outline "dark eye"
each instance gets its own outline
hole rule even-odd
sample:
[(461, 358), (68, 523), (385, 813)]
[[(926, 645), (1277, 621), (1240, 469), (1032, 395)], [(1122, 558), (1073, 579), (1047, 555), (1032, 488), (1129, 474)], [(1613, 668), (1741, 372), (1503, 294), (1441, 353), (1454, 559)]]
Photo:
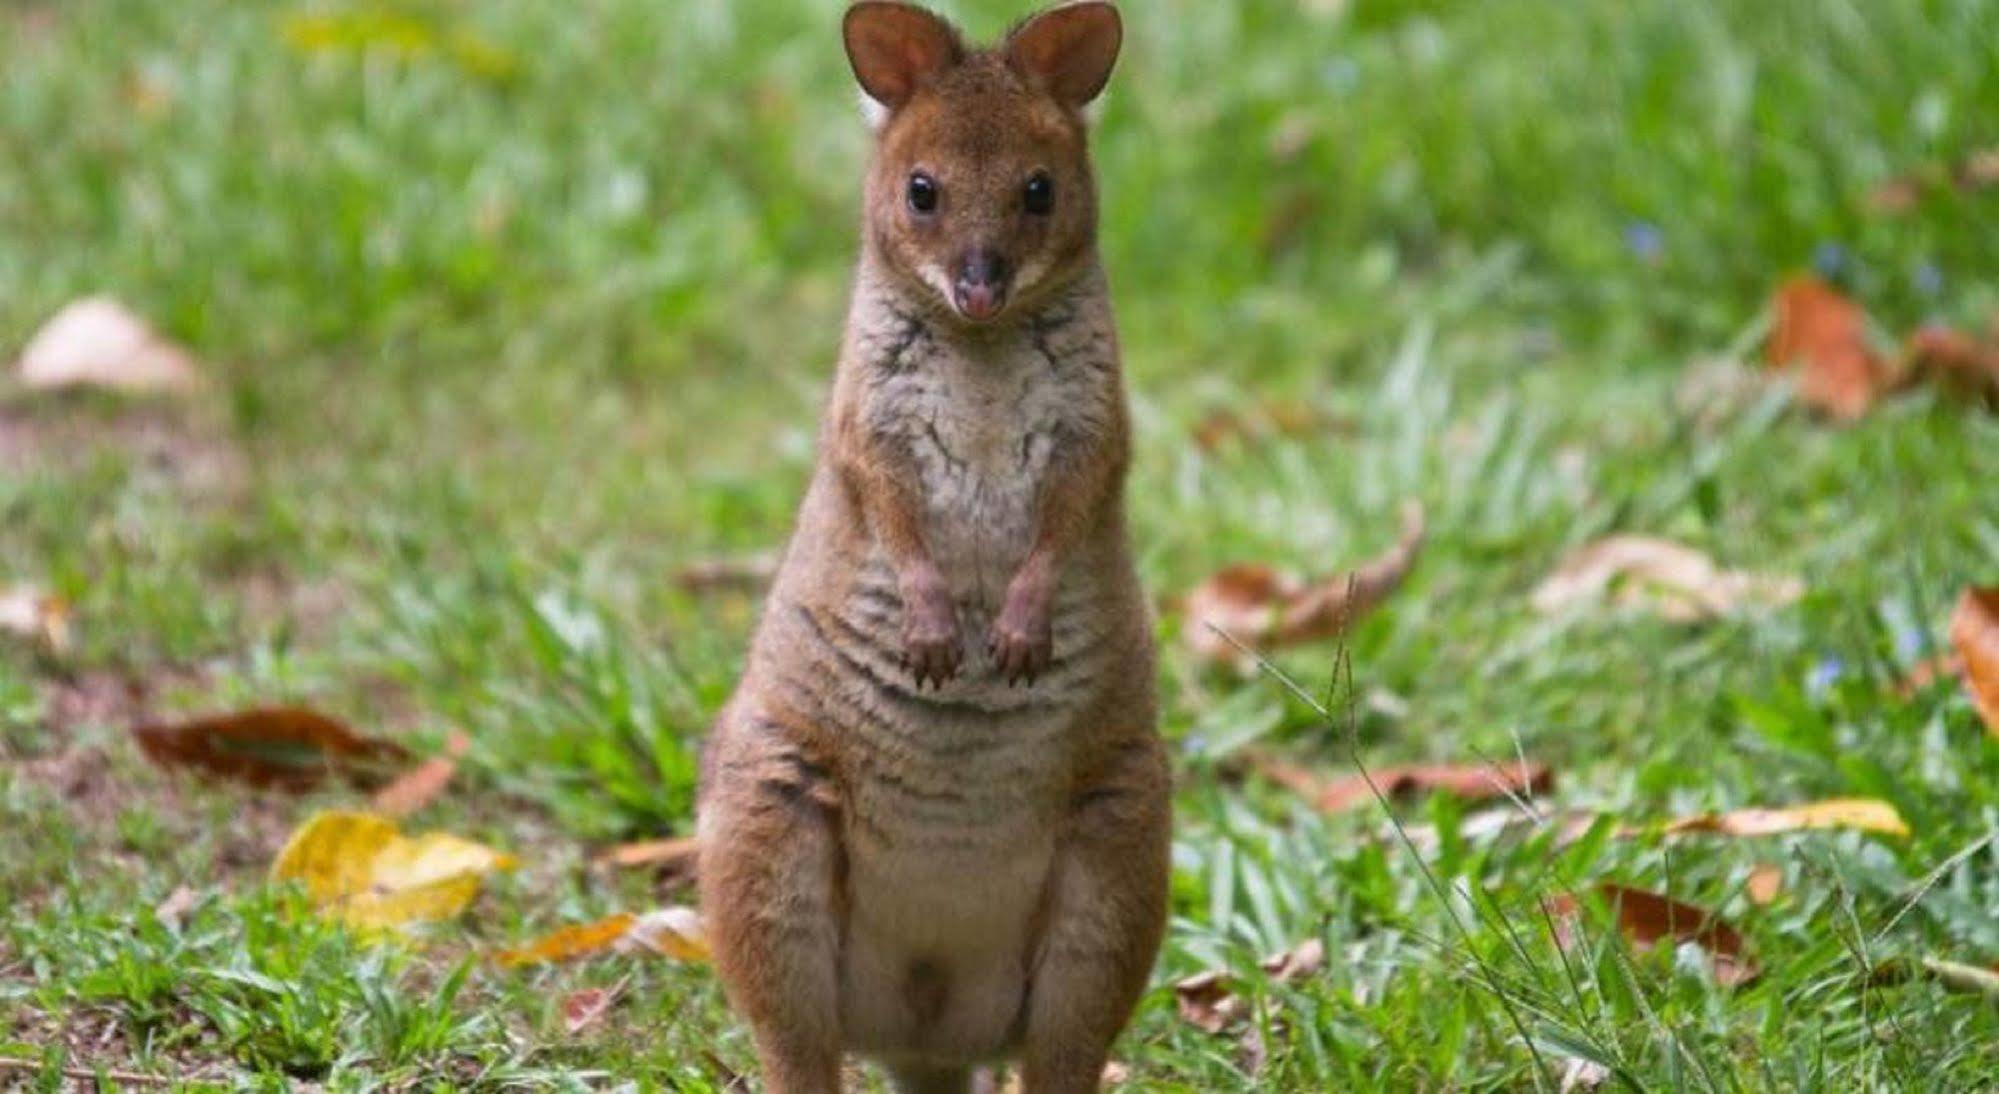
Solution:
[(1027, 212), (1038, 215), (1047, 215), (1053, 211), (1055, 198), (1054, 183), (1046, 174), (1038, 172), (1028, 179), (1024, 189), (1024, 204)]
[(939, 190), (935, 180), (925, 173), (916, 171), (909, 179), (907, 191), (907, 200), (910, 208), (915, 212), (921, 214), (934, 213), (938, 204)]

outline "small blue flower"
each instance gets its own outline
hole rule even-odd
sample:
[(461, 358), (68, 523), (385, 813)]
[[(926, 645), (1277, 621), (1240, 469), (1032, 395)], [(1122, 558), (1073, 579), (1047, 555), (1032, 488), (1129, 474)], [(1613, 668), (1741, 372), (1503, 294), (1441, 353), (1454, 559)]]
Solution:
[(1935, 263), (1926, 260), (1917, 264), (1912, 271), (1912, 279), (1916, 288), (1922, 295), (1933, 297), (1940, 295), (1943, 288), (1943, 275), (1941, 270)]
[(1200, 756), (1208, 750), (1208, 742), (1205, 736), (1200, 734), (1191, 734), (1182, 740), (1182, 751), (1189, 756)]
[(1814, 249), (1812, 263), (1814, 267), (1821, 275), (1829, 278), (1836, 277), (1846, 270), (1850, 262), (1850, 254), (1844, 246), (1838, 243), (1829, 241), (1821, 243)]
[(1643, 261), (1654, 262), (1662, 256), (1664, 247), (1663, 235), (1658, 226), (1648, 221), (1634, 220), (1625, 225), (1623, 236), (1628, 250)]
[(1835, 656), (1821, 658), (1813, 667), (1807, 679), (1807, 690), (1813, 694), (1820, 694), (1827, 690), (1844, 675), (1845, 667), (1843, 660)]

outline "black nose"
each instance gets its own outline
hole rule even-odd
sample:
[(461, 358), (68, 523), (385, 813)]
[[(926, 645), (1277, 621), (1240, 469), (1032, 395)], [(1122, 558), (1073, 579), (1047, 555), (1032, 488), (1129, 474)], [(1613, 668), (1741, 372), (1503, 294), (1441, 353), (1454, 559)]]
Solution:
[(954, 301), (960, 312), (973, 319), (987, 319), (998, 313), (1005, 301), (1011, 270), (1004, 257), (986, 248), (974, 248), (964, 255), (954, 281)]

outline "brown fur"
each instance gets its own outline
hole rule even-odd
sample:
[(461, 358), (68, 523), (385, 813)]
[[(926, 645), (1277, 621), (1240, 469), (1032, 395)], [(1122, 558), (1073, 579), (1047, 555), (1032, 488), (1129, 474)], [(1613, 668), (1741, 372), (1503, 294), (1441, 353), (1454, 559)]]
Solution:
[[(833, 1092), (845, 1051), (880, 1059), (904, 1090), (967, 1090), (976, 1064), (1019, 1055), (1028, 1092), (1091, 1090), (1144, 985), (1163, 930), (1168, 869), (1169, 773), (1155, 730), (1152, 625), (1132, 564), (1122, 509), (1129, 427), (1110, 305), (1094, 244), (1096, 209), (1081, 108), (1101, 89), (1118, 45), (1115, 10), (1095, 2), (1044, 12), (992, 50), (968, 51), (942, 20), (901, 4), (860, 3), (847, 16), (848, 49), (863, 87), (889, 110), (867, 178), (862, 252), (845, 341), (823, 427), (820, 458), (735, 695), (718, 718), (704, 761), (699, 876), (719, 973), (751, 1029), (772, 1091)], [(973, 255), (999, 258), (1011, 275), (999, 313), (976, 322), (953, 300), (950, 274)], [(1022, 207), (1022, 181), (1038, 170), (1055, 183), (1054, 209), (1040, 215)], [(906, 195), (915, 170), (935, 178), (942, 199), (933, 215), (916, 214)]]

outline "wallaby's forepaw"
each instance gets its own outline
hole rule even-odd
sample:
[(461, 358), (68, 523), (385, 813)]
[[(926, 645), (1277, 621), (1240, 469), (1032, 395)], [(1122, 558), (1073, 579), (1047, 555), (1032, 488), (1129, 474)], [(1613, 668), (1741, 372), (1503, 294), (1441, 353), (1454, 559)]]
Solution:
[(1009, 590), (1005, 603), (988, 636), (988, 649), (999, 675), (1010, 684), (1031, 683), (1048, 667), (1052, 658), (1052, 639), (1050, 617), (1050, 593), (1040, 582), (1016, 580)]
[(905, 608), (903, 665), (914, 675), (919, 688), (928, 683), (935, 687), (955, 677), (962, 659), (955, 609), (947, 590), (940, 581), (921, 585), (905, 595)]

